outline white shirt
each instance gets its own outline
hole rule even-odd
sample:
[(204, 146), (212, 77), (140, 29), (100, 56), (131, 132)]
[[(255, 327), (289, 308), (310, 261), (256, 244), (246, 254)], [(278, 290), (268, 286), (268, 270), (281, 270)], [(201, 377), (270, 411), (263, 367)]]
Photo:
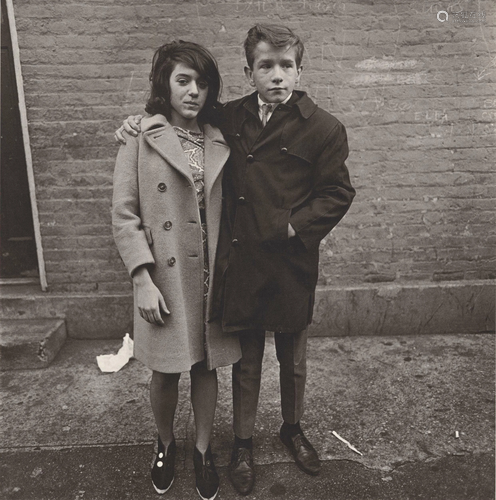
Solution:
[[(267, 122), (269, 121), (274, 111), (278, 105), (279, 104), (286, 104), (290, 99), (292, 95), (292, 93), (281, 103), (273, 103), (273, 105), (272, 110), (269, 111), (267, 115)], [(259, 105), (258, 111), (260, 120), (262, 121), (263, 114), (262, 105), (265, 104), (269, 104), (271, 103), (266, 103), (261, 99), (259, 93), (258, 95), (258, 107)]]

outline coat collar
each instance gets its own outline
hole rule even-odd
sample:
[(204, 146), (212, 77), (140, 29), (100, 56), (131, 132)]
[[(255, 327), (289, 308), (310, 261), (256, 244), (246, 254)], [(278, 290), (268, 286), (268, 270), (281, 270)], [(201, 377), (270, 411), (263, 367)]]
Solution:
[(164, 116), (159, 114), (148, 117), (145, 117), (141, 122), (141, 128), (144, 138), (157, 153), (165, 159), (168, 163), (179, 171), (188, 178), (192, 177), (191, 171), (186, 157), (180, 142), (173, 128)]
[[(166, 118), (166, 117), (160, 114), (157, 114), (152, 116), (148, 116), (142, 119), (141, 124), (141, 131), (144, 133), (155, 130), (158, 133), (158, 129), (165, 128), (169, 128), (173, 131), (172, 127)], [(210, 138), (210, 140), (220, 146), (228, 147), (228, 146), (222, 134), (219, 129), (208, 124), (204, 124), (203, 127), (203, 131), (205, 136)]]
[[(189, 165), (180, 142), (174, 129), (163, 115), (158, 114), (149, 117), (145, 117), (141, 122), (141, 129), (146, 141), (173, 167), (179, 171), (192, 182), (193, 181), (191, 169)], [(215, 181), (218, 177), (229, 155), (230, 150), (221, 133), (218, 129), (206, 123), (203, 127), (205, 142), (204, 167), (205, 195), (208, 199), (211, 189)]]
[(142, 119), (141, 124), (141, 131), (144, 133), (152, 129), (169, 125), (169, 123), (166, 118), (166, 117), (160, 114), (154, 114), (156, 115), (147, 116)]
[[(307, 119), (314, 114), (318, 107), (308, 96), (306, 92), (294, 90), (291, 99), (285, 104), (280, 104), (280, 106), (292, 107), (295, 106), (299, 111), (301, 115), (304, 119)], [(236, 105), (241, 107), (241, 105), (251, 113), (258, 117), (258, 100), (257, 98), (258, 92), (254, 92), (238, 102)]]

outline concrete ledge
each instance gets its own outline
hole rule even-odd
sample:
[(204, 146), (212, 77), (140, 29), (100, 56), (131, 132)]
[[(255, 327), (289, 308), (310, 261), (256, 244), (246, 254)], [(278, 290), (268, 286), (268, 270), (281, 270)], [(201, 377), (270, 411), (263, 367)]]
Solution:
[[(453, 282), (427, 282), (390, 284), (378, 283), (355, 286), (321, 287), (317, 289), (313, 324), (308, 332), (313, 336), (401, 335), (448, 333), (476, 333), (493, 332), (495, 328), (495, 302), (496, 280), (466, 281)], [(131, 295), (113, 294), (59, 294), (45, 293), (33, 287), (1, 287), (0, 319), (60, 318), (65, 320), (69, 337), (83, 339), (122, 338), (127, 332), (132, 333), (133, 300)]]
[(0, 327), (0, 370), (30, 369), (45, 368), (53, 361), (66, 339), (67, 335), (64, 320), (42, 319), (16, 319), (14, 320), (2, 320)]
[(132, 322), (133, 300), (131, 295), (113, 294), (60, 294), (40, 291), (37, 287), (1, 287), (0, 319), (14, 319), (53, 318), (65, 319), (68, 336), (72, 338), (85, 339), (99, 339), (122, 338), (127, 332), (132, 333)]
[(308, 333), (315, 336), (399, 335), (470, 333), (495, 332), (495, 302), (496, 280), (467, 281), (436, 283), (426, 282), (411, 284), (374, 284), (351, 287), (323, 287), (317, 289), (313, 322)]

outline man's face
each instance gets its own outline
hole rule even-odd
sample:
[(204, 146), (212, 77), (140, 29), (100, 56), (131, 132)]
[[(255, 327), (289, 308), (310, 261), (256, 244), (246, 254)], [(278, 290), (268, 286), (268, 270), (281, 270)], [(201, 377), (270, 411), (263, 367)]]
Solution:
[(295, 86), (298, 82), (303, 67), (297, 67), (295, 58), (296, 48), (292, 47), (288, 49), (275, 47), (268, 43), (262, 41), (255, 47), (253, 69), (245, 66), (245, 74), (251, 86), (256, 87), (262, 101), (269, 103), (282, 103), (293, 91)]

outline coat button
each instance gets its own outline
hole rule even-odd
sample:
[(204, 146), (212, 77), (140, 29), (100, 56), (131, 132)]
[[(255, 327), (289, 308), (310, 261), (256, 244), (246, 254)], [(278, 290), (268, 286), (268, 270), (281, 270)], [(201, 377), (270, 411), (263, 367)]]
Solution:
[(251, 163), (252, 161), (253, 163), (254, 159), (253, 155), (249, 154), (251, 155), (248, 155), (246, 159), (247, 159), (247, 161)]
[(166, 221), (163, 225), (164, 229), (166, 230), (170, 230), (172, 227), (172, 222), (170, 221)]
[(172, 257), (168, 259), (168, 265), (171, 267), (175, 265), (176, 261), (175, 257)]
[(238, 246), (239, 244), (239, 240), (235, 238), (235, 239), (232, 240), (232, 245), (234, 246)]
[(238, 198), (238, 202), (241, 206), (242, 205), (246, 204), (246, 200), (245, 197), (241, 196)]
[(158, 184), (158, 191), (163, 192), (165, 192), (167, 189), (167, 187), (165, 183), (162, 182)]
[(284, 147), (282, 149), (281, 147), (281, 152), (282, 154), (286, 154), (288, 151), (288, 149)]

